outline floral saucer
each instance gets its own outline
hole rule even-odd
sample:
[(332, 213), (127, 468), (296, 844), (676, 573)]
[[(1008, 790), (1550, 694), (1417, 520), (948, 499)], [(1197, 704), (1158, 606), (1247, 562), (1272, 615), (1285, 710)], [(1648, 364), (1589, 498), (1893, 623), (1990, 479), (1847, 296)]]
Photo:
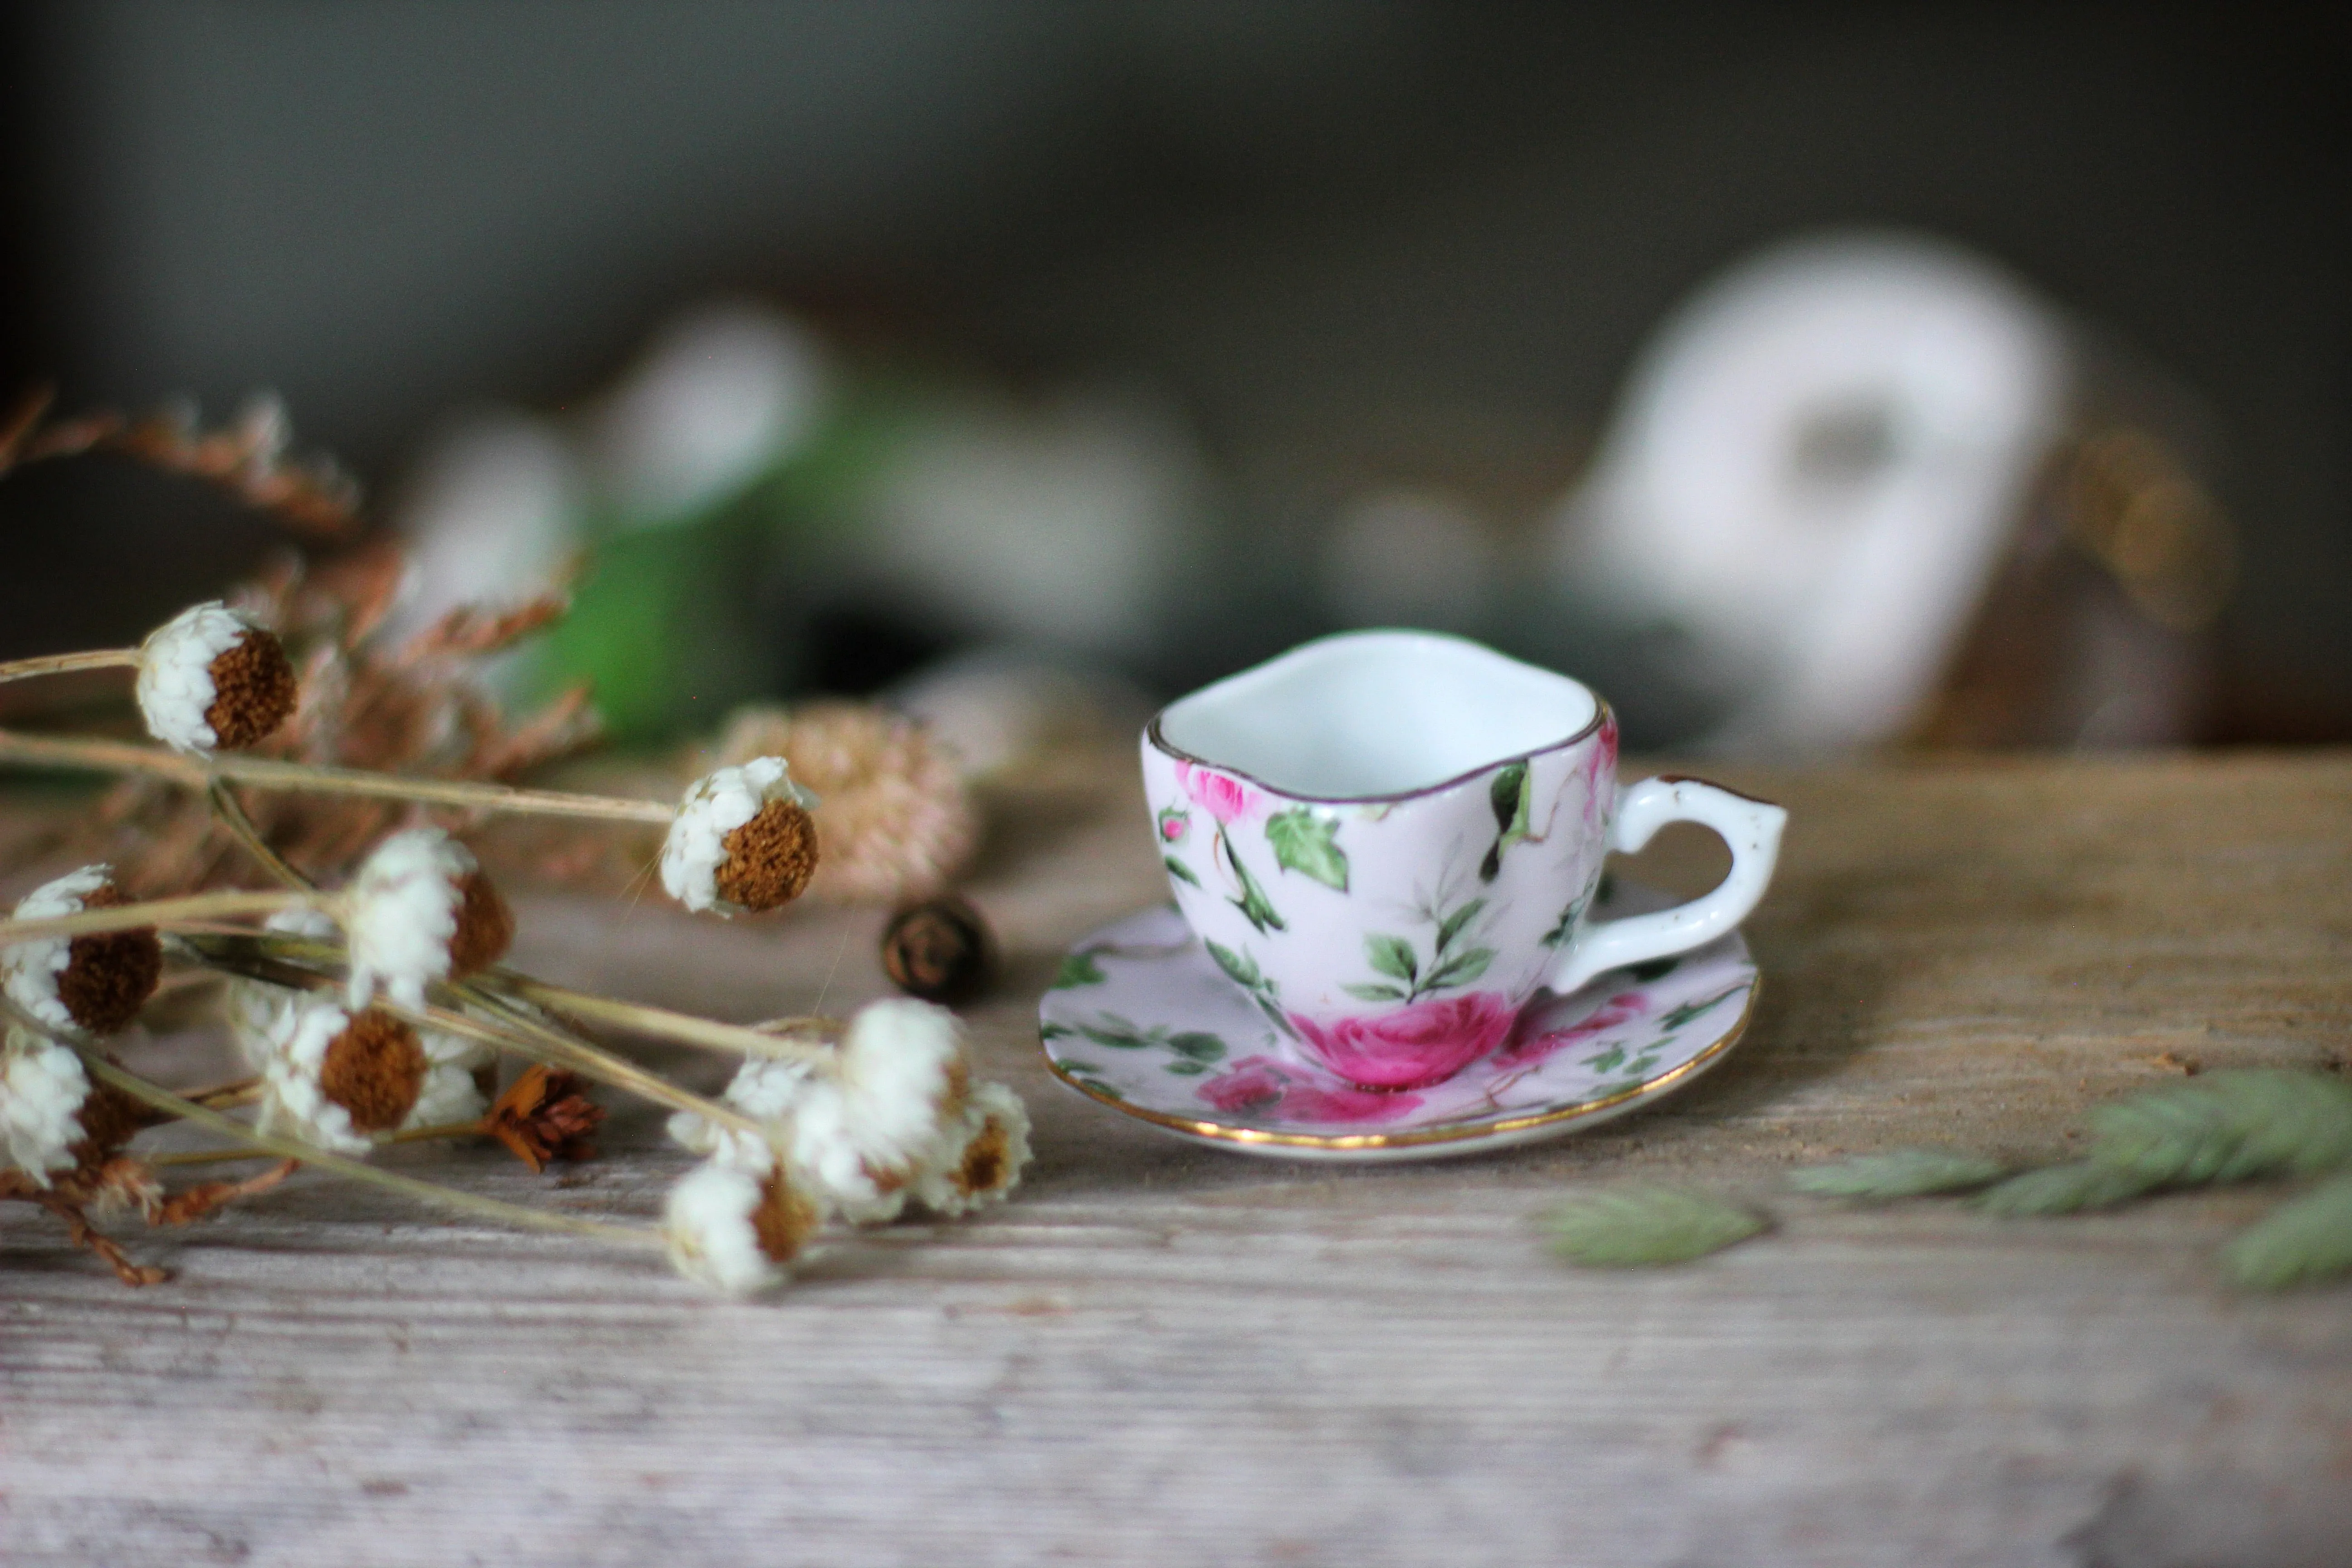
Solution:
[[(1317, 1160), (1400, 1160), (1484, 1152), (1586, 1128), (1677, 1089), (1719, 1061), (1744, 1033), (1760, 984), (1759, 973), (1738, 932), (1676, 957), (1604, 973), (1569, 996), (1537, 995), (1503, 1047), (1438, 1085), (1398, 1092), (1361, 1089), (1309, 1058), (1215, 965), (1176, 910), (1164, 905), (1134, 914), (1091, 935), (1072, 950), (1041, 1004), (1041, 1037), (1050, 1069), (1082, 1094), (1182, 1137), (1268, 1156)], [(1668, 906), (1674, 900), (1611, 878), (1596, 900), (1596, 913), (1608, 919)]]

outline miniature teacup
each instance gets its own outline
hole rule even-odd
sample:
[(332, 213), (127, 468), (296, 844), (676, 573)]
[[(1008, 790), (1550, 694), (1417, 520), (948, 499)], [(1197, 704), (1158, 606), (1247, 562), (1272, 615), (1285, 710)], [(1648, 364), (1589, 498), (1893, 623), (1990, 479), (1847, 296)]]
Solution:
[[(1360, 1087), (1401, 1089), (1441, 1080), (1508, 1040), (1523, 1005), (1539, 989), (1565, 994), (1605, 970), (1680, 952), (1731, 931), (1759, 901), (1773, 869), (1786, 811), (1697, 780), (1661, 777), (1617, 788), (1617, 726), (1605, 703), (1582, 684), (1455, 637), (1413, 631), (1370, 631), (1326, 637), (1178, 700), (1154, 718), (1143, 736), (1141, 764), (1160, 845), (1179, 909), (1217, 964), (1297, 1047)], [(1655, 913), (1602, 921), (1587, 919), (1607, 852), (1639, 850), (1662, 825), (1692, 819), (1718, 832), (1733, 852), (1729, 876), (1706, 897)]]

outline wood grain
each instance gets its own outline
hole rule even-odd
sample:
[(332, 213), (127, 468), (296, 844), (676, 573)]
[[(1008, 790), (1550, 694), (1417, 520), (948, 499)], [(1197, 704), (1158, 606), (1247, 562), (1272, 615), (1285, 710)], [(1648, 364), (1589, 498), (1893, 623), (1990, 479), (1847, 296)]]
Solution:
[[(1039, 1158), (1013, 1205), (961, 1225), (902, 1224), (832, 1246), (781, 1299), (749, 1306), (707, 1300), (647, 1260), (442, 1220), (309, 1176), (193, 1231), (125, 1236), (176, 1279), (129, 1292), (29, 1212), (0, 1212), (0, 1559), (12, 1563), (1405, 1563), (2338, 1565), (2352, 1560), (2352, 1288), (2243, 1299), (2219, 1284), (2210, 1254), (2268, 1200), (2260, 1191), (2171, 1198), (2101, 1218), (1999, 1224), (1948, 1204), (1861, 1211), (1786, 1194), (1789, 1164), (1925, 1141), (2041, 1157), (2066, 1149), (2092, 1102), (2200, 1065), (2345, 1065), (2352, 1056), (2352, 758), (2334, 753), (2121, 763), (1973, 762), (1727, 776), (1792, 808), (1783, 874), (1750, 931), (1768, 984), (1753, 1034), (1724, 1068), (1659, 1108), (1560, 1142), (1463, 1163), (1359, 1170), (1281, 1166), (1179, 1143), (1061, 1089), (1036, 1065), (1033, 1005), (1062, 942), (1161, 893), (1140, 803), (1117, 758), (1086, 779), (1003, 797), (979, 892), (1014, 951), (1006, 984), (973, 1013), (982, 1058), (1032, 1103)], [(721, 928), (653, 908), (545, 894), (520, 898), (522, 964), (552, 978), (744, 1020), (880, 994), (874, 914), (814, 911)], [(1702, 1264), (1655, 1272), (1582, 1274), (1546, 1258), (1535, 1216), (1567, 1184), (1633, 1174), (1691, 1180), (1763, 1201), (1778, 1230)], [(599, 1163), (544, 1178), (482, 1152), (396, 1154), (500, 1197), (648, 1217), (682, 1164), (650, 1114), (622, 1115)], [(1705, 879), (1711, 850), (1678, 840), (1636, 868), (1669, 884)], [(193, 1065), (201, 1041), (155, 1046)], [(716, 1064), (674, 1062), (708, 1088)]]

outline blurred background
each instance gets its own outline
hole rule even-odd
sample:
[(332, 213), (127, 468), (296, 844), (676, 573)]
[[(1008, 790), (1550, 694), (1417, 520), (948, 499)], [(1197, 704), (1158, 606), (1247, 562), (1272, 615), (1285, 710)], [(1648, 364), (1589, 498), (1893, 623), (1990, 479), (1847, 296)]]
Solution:
[[(2352, 253), (2342, 180), (2352, 21), (2315, 9), (1853, 5), (1480, 7), (1336, 0), (1134, 6), (961, 0), (875, 5), (495, 0), (385, 5), (78, 0), (0, 12), (0, 391), (54, 382), (65, 410), (191, 399), (215, 422), (266, 388), (366, 486), (369, 519), (415, 551), (399, 624), (571, 583), (572, 621), (495, 675), (519, 694), (587, 678), (622, 741), (706, 729), (748, 696), (887, 693), (941, 721), (1073, 691), (1150, 702), (1347, 625), (1454, 629), (1591, 679), (1618, 703), (1633, 745), (1776, 755), (1895, 744), (2099, 746), (2352, 740)], [(0, 657), (121, 642), (248, 574), (288, 534), (206, 489), (94, 458), (22, 467), (0, 484)]]

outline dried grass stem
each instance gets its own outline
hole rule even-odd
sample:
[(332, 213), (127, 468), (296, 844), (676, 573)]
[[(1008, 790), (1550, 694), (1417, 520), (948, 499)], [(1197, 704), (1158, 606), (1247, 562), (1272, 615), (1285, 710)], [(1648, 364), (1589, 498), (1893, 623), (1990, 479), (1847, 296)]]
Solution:
[(333, 901), (310, 892), (226, 890), (170, 899), (121, 903), (85, 910), (77, 914), (40, 919), (0, 921), (0, 945), (61, 936), (77, 936), (151, 927), (164, 928), (215, 922), (227, 918), (273, 914), (294, 908), (331, 908)]
[(489, 972), (490, 983), (532, 1003), (643, 1036), (734, 1055), (795, 1059), (824, 1066), (837, 1054), (829, 1043), (792, 1038), (787, 1032), (800, 1027), (822, 1031), (831, 1021), (814, 1016), (774, 1020), (758, 1028), (709, 1020), (657, 1007), (575, 991), (499, 968)]
[(76, 1047), (87, 1070), (94, 1079), (110, 1085), (147, 1105), (260, 1151), (405, 1195), (422, 1202), (509, 1226), (579, 1235), (622, 1245), (657, 1248), (664, 1244), (653, 1227), (624, 1225), (541, 1211), (436, 1184), (319, 1150), (298, 1141), (264, 1132), (205, 1109), (106, 1060), (95, 1051)]
[(0, 662), (0, 683), (58, 674), (112, 668), (138, 668), (141, 654), (137, 648), (106, 649), (35, 657)]
[(465, 810), (624, 821), (667, 826), (676, 816), (673, 804), (521, 788), (470, 780), (417, 778), (222, 753), (199, 761), (158, 749), (126, 742), (0, 732), (0, 763), (110, 772), (145, 773), (199, 791), (222, 779), (287, 791), (397, 800)]

